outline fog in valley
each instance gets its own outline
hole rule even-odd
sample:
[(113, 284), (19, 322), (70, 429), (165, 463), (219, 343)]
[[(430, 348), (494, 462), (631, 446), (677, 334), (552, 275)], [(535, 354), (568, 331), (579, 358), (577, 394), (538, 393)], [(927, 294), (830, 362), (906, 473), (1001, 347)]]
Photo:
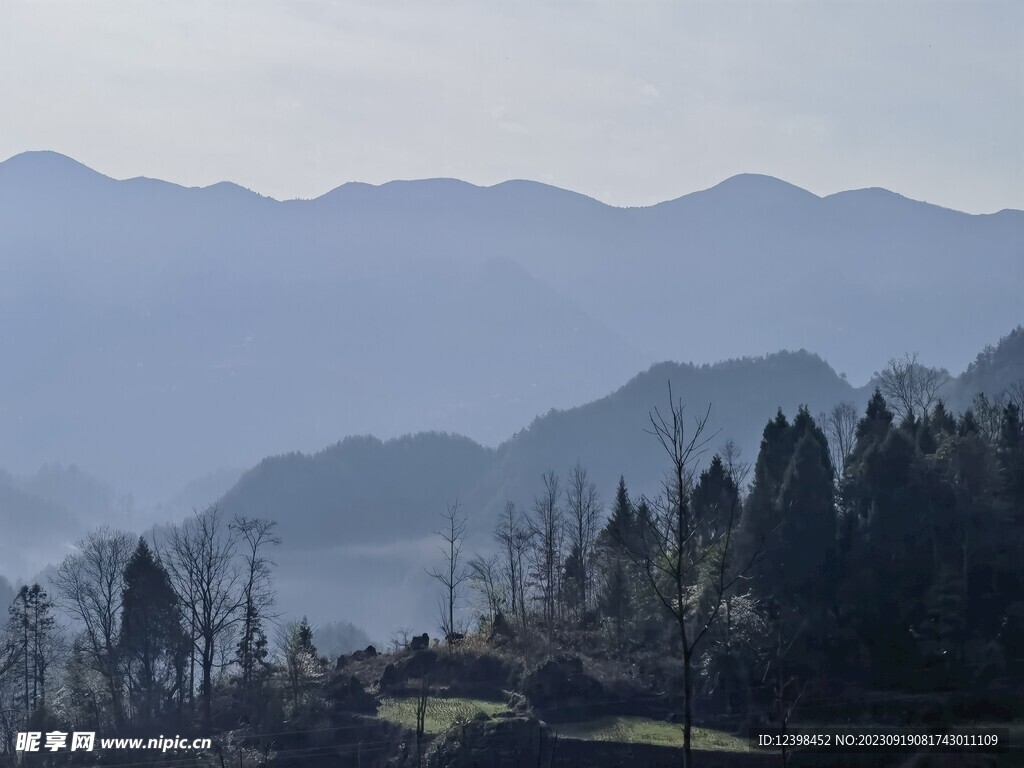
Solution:
[(696, 408), (709, 405), (718, 445), (733, 440), (750, 462), (756, 457), (763, 423), (776, 409), (826, 411), (841, 400), (864, 406), (886, 361), (910, 351), (952, 375), (942, 395), (961, 409), (979, 392), (1009, 385), (1022, 362), (1016, 349), (995, 382), (962, 375), (978, 354), (1014, 327), (1018, 318), (1024, 212), (970, 215), (921, 203), (878, 188), (819, 197), (771, 177), (748, 175), (648, 208), (617, 208), (546, 185), (515, 181), (485, 189), (453, 180), (343, 185), (316, 200), (279, 202), (227, 183), (197, 190), (149, 179), (113, 180), (57, 153), (24, 153), (0, 164), (0, 220), (2, 345), (0, 483), (9, 534), (2, 549), (6, 579), (27, 580), (60, 558), (85, 531), (102, 524), (141, 533), (218, 502), (231, 513), (260, 514), (281, 523), (280, 586), (284, 605), (319, 622), (348, 619), (380, 639), (399, 625), (425, 625), (433, 621), (423, 571), (437, 551), (430, 538), (447, 503), (458, 498), (468, 512), (470, 537), (484, 544), (506, 499), (529, 508), (542, 473), (585, 463), (608, 500), (621, 473), (630, 476), (638, 492), (654, 493), (661, 482), (656, 446), (644, 432), (648, 411), (668, 381)]

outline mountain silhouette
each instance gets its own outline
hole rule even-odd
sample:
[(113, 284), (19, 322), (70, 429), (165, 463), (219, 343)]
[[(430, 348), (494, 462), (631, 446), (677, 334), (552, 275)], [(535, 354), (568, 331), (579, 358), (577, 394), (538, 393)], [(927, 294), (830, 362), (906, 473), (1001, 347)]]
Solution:
[[(575, 408), (549, 411), (493, 450), (461, 436), (434, 432), (385, 440), (353, 436), (311, 455), (293, 453), (265, 459), (244, 475), (217, 504), (229, 515), (246, 514), (278, 520), (283, 543), (280, 560), (282, 593), (301, 612), (327, 621), (338, 618), (324, 607), (343, 602), (352, 621), (377, 633), (395, 625), (433, 626), (431, 582), (422, 575), (437, 556), (437, 531), (447, 505), (458, 502), (468, 521), (468, 551), (487, 551), (495, 522), (509, 500), (527, 514), (541, 489), (541, 473), (554, 470), (564, 481), (577, 461), (586, 467), (608, 509), (620, 476), (624, 476), (634, 498), (658, 496), (668, 466), (661, 447), (649, 432), (652, 408), (668, 409), (668, 384), (693, 419), (707, 415), (705, 463), (730, 440), (740, 449), (740, 462), (756, 461), (762, 430), (780, 408), (791, 418), (802, 405), (815, 416), (841, 401), (851, 401), (861, 413), (875, 384), (854, 388), (819, 357), (803, 351), (727, 361), (714, 365), (659, 363), (607, 396)], [(997, 345), (987, 347), (964, 373), (948, 382), (940, 392), (954, 411), (964, 410), (980, 390), (997, 397), (1012, 383), (1024, 380), (1024, 330), (1017, 328)], [(979, 369), (999, 371), (987, 379), (990, 389), (977, 390)]]
[(860, 385), (890, 356), (916, 350), (927, 363), (961, 371), (982, 345), (1018, 322), (1024, 245), (1024, 213), (971, 216), (871, 188), (821, 197), (771, 177), (741, 174), (710, 189), (646, 208), (616, 208), (579, 194), (524, 180), (483, 187), (446, 179), (343, 185), (315, 200), (277, 201), (228, 183), (193, 189), (146, 178), (115, 181), (59, 154), (45, 152), (20, 154), (0, 164), (0, 426), (0, 465), (25, 474), (48, 462), (76, 463), (147, 503), (165, 499), (186, 482), (219, 466), (251, 466), (263, 456), (290, 450), (313, 451), (348, 433), (388, 437), (428, 430), (455, 432), (492, 447), (538, 414), (595, 400), (660, 359), (708, 362), (800, 347), (818, 353)]

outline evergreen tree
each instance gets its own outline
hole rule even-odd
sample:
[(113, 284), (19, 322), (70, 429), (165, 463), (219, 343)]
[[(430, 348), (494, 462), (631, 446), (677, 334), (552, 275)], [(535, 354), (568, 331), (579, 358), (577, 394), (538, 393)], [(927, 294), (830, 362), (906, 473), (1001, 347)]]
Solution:
[(858, 423), (856, 430), (856, 440), (852, 454), (851, 459), (860, 459), (868, 451), (879, 446), (889, 433), (895, 415), (890, 411), (880, 390), (876, 388), (867, 406), (865, 415)]
[(297, 711), (300, 703), (300, 697), (306, 684), (319, 673), (320, 665), (318, 654), (313, 641), (313, 631), (305, 615), (301, 621), (293, 624), (287, 631), (284, 642), (284, 653), (285, 669), (292, 696), (293, 706)]
[(980, 427), (975, 417), (973, 410), (969, 409), (964, 412), (959, 421), (957, 427), (957, 434), (962, 437), (971, 434), (976, 434), (980, 433)]
[(621, 648), (625, 637), (625, 631), (633, 608), (632, 601), (630, 579), (627, 571), (629, 562), (623, 557), (616, 557), (611, 559), (605, 571), (603, 584), (599, 600), (599, 604), (602, 614), (610, 619), (613, 629), (616, 647)]
[(707, 468), (702, 471), (692, 493), (691, 501), (695, 517), (699, 519), (711, 521), (711, 529), (714, 536), (723, 526), (728, 524), (730, 515), (735, 514), (739, 499), (739, 491), (734, 480), (719, 455), (715, 454)]
[(618, 550), (627, 549), (634, 544), (635, 528), (635, 518), (633, 505), (629, 497), (624, 477), (620, 476), (616, 492), (614, 505), (607, 523), (600, 535), (600, 545), (606, 549)]
[(585, 608), (583, 604), (583, 591), (582, 584), (585, 578), (585, 573), (581, 553), (577, 543), (573, 543), (568, 555), (564, 559), (562, 564), (561, 593), (561, 602), (568, 614), (577, 616), (578, 619), (582, 619)]
[(644, 571), (642, 564), (643, 560), (650, 557), (657, 534), (654, 514), (647, 499), (642, 497), (635, 507), (634, 538), (636, 548), (640, 555), (638, 559), (631, 558), (627, 570), (631, 587), (632, 618), (636, 629), (642, 636), (644, 643), (651, 640), (661, 631), (663, 617), (658, 598)]
[(827, 660), (827, 639), (832, 633), (831, 616), (835, 614), (837, 575), (837, 524), (833, 467), (827, 439), (806, 408), (801, 408), (791, 424), (781, 412), (766, 427), (755, 469), (755, 477), (745, 510), (743, 535), (748, 557), (758, 553), (751, 571), (751, 593), (763, 610), (770, 631), (765, 638), (775, 638), (763, 650), (780, 665), (779, 647), (786, 649), (788, 673), (796, 680), (820, 675)]
[(270, 666), (268, 661), (269, 655), (269, 647), (268, 640), (263, 627), (262, 617), (254, 604), (249, 604), (246, 608), (245, 629), (240, 636), (236, 649), (236, 660), (243, 669), (243, 675), (241, 681), (246, 691), (259, 690), (267, 677)]
[(9, 609), (9, 632), (16, 642), (18, 655), (20, 659), (21, 704), (23, 714), (27, 717), (45, 705), (47, 673), (53, 654), (52, 644), (55, 622), (53, 615), (53, 604), (45, 590), (37, 583), (30, 586), (22, 585)]
[(776, 496), (795, 443), (793, 428), (780, 408), (774, 420), (768, 422), (764, 430), (757, 460), (755, 464), (754, 492), (765, 494), (769, 499)]
[(940, 400), (939, 401), (932, 412), (930, 419), (934, 431), (939, 442), (946, 436), (951, 435), (955, 432), (956, 426), (956, 419), (947, 411), (944, 401)]
[(858, 427), (858, 438), (844, 490), (845, 507), (853, 530), (845, 556), (839, 604), (843, 607), (839, 618), (851, 647), (846, 648), (846, 658), (862, 660), (852, 666), (888, 682), (907, 681), (908, 671), (921, 667), (920, 629), (928, 618), (924, 600), (935, 575), (935, 510), (946, 504), (940, 486), (922, 458), (914, 432), (903, 429), (891, 429), (892, 415), (877, 391)]
[(643, 576), (630, 558), (630, 552), (637, 549), (640, 543), (636, 514), (628, 493), (624, 477), (620, 476), (610, 517), (598, 537), (598, 544), (602, 566), (602, 583), (598, 602), (601, 613), (611, 622), (616, 646), (621, 647), (624, 640), (626, 629), (634, 618), (637, 587), (641, 586)]
[(833, 565), (835, 561), (836, 521), (832, 480), (833, 472), (826, 440), (814, 430), (807, 430), (797, 443), (783, 479), (778, 500), (782, 522), (777, 544), (778, 561), (771, 559), (766, 551), (765, 560), (778, 567), (778, 589), (776, 597), (795, 607), (806, 607), (831, 601), (830, 591), (834, 586)]
[(1011, 402), (1004, 407), (997, 450), (998, 466), (1000, 476), (999, 493), (1009, 517), (1024, 523), (1024, 427), (1022, 427), (1021, 414), (1017, 405)]
[(767, 423), (764, 429), (759, 452), (754, 468), (754, 476), (744, 512), (742, 530), (744, 548), (748, 554), (754, 552), (779, 524), (775, 502), (791, 452), (792, 428), (780, 408), (775, 418)]
[(752, 572), (754, 591), (760, 598), (770, 598), (791, 605), (813, 593), (820, 600), (831, 578), (827, 573), (835, 556), (836, 522), (834, 505), (833, 470), (826, 437), (805, 408), (801, 408), (791, 425), (781, 412), (766, 427), (755, 469), (754, 482), (744, 515), (744, 538), (748, 552), (759, 549), (760, 553)]
[(184, 664), (187, 640), (182, 629), (182, 619), (177, 597), (167, 571), (155, 556), (145, 540), (141, 537), (124, 571), (124, 589), (120, 644), (122, 656), (133, 674), (129, 676), (129, 687), (135, 695), (136, 712), (145, 723), (158, 716), (161, 708), (161, 699), (171, 691), (180, 692), (184, 682)]

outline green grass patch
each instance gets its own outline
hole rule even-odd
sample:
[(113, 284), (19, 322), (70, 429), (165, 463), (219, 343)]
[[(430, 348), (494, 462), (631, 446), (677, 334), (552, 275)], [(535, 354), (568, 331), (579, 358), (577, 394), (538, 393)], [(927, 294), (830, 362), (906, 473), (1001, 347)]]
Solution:
[[(641, 717), (611, 716), (578, 723), (552, 724), (553, 730), (561, 736), (587, 740), (647, 744), (676, 747), (682, 746), (682, 726), (675, 724)], [(456, 697), (432, 697), (428, 700), (425, 722), (425, 733), (432, 735), (443, 733), (457, 723), (469, 721), (481, 712), (493, 717), (508, 710), (505, 702)], [(750, 749), (746, 739), (721, 731), (698, 727), (691, 730), (694, 749), (745, 752)], [(414, 730), (416, 723), (416, 696), (401, 697), (381, 697), (378, 713), (380, 718)]]
[[(552, 724), (553, 729), (561, 736), (586, 740), (607, 741), (681, 747), (683, 734), (681, 725), (641, 717), (621, 716), (611, 716), (578, 723)], [(746, 739), (721, 731), (693, 726), (691, 736), (694, 749), (745, 752), (751, 749)]]
[[(507, 705), (503, 702), (489, 701), (480, 699), (432, 697), (428, 700), (425, 721), (425, 731), (429, 734), (439, 734), (449, 729), (454, 724), (470, 720), (482, 712), (492, 717), (507, 710)], [(416, 725), (416, 711), (417, 697), (384, 697), (380, 699), (378, 717), (414, 729)]]

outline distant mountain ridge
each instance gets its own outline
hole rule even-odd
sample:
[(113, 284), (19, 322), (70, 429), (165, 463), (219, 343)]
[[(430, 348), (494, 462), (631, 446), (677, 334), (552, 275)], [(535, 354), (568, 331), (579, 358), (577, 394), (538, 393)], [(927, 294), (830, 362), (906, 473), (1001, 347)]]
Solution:
[[(430, 515), (457, 499), (486, 527), (509, 499), (525, 510), (533, 500), (542, 473), (551, 470), (564, 474), (577, 461), (586, 466), (607, 499), (621, 474), (627, 477), (636, 493), (657, 494), (664, 464), (661, 449), (647, 431), (651, 408), (666, 408), (669, 384), (694, 418), (710, 411), (708, 456), (733, 440), (747, 462), (755, 461), (763, 427), (779, 409), (790, 415), (803, 405), (815, 416), (844, 400), (863, 408), (876, 383), (854, 388), (820, 357), (802, 350), (700, 365), (665, 362), (652, 366), (606, 396), (586, 404), (541, 415), (496, 448), (487, 448), (462, 435), (436, 432), (410, 434), (386, 440), (368, 436), (351, 436), (312, 454), (291, 453), (267, 457), (243, 475), (218, 503), (229, 513), (249, 514), (283, 520), (288, 546), (310, 548), (335, 545), (342, 539), (350, 543), (375, 542), (390, 536), (411, 537), (430, 534), (434, 523)], [(1018, 327), (982, 352), (962, 375), (951, 378), (939, 394), (954, 413), (969, 408), (973, 396), (984, 391), (992, 399), (1017, 382), (1024, 383), (1024, 327)], [(995, 372), (979, 387), (979, 370)]]
[(73, 544), (86, 530), (104, 525), (129, 525), (131, 520), (130, 500), (118, 499), (110, 487), (75, 466), (48, 465), (29, 475), (17, 476), (0, 469), (0, 576), (28, 578), (55, 558), (69, 551)]
[(656, 494), (662, 475), (661, 450), (646, 432), (650, 408), (667, 406), (668, 383), (696, 417), (710, 407), (709, 434), (717, 435), (710, 448), (717, 451), (728, 440), (734, 440), (750, 462), (755, 458), (762, 428), (780, 407), (790, 413), (807, 404), (815, 414), (841, 400), (867, 402), (867, 388), (853, 388), (819, 357), (801, 350), (707, 365), (662, 362), (651, 367), (601, 399), (565, 410), (551, 409), (495, 448), (487, 448), (461, 435), (436, 432), (411, 434), (387, 440), (369, 436), (352, 436), (313, 454), (291, 453), (266, 458), (240, 478), (218, 503), (228, 514), (243, 513), (281, 520), (287, 548), (335, 547), (340, 541), (357, 544), (429, 535), (435, 526), (434, 516), (457, 499), (484, 531), (509, 499), (525, 510), (531, 505), (542, 473), (552, 469), (564, 476), (577, 460), (587, 467), (605, 496), (609, 498), (620, 475), (628, 477), (636, 493)]
[[(539, 492), (541, 474), (552, 469), (564, 479), (577, 460), (587, 468), (607, 506), (621, 474), (633, 495), (658, 494), (666, 464), (660, 448), (647, 431), (650, 408), (667, 406), (667, 384), (695, 417), (710, 407), (708, 457), (732, 439), (742, 451), (742, 461), (754, 463), (765, 423), (781, 408), (790, 418), (802, 404), (815, 416), (841, 400), (852, 401), (860, 412), (874, 389), (872, 383), (855, 389), (818, 356), (800, 350), (706, 365), (658, 363), (603, 398), (566, 410), (552, 410), (492, 450), (459, 435), (435, 433), (409, 435), (384, 441), (371, 437), (351, 437), (311, 455), (293, 454), (266, 458), (244, 475), (218, 503), (228, 515), (242, 513), (280, 520), (282, 588), (297, 611), (328, 620), (336, 616), (323, 605), (345, 604), (347, 616), (372, 632), (385, 632), (389, 623), (432, 625), (430, 584), (420, 577), (437, 555), (435, 531), (445, 506), (458, 500), (469, 521), (467, 550), (489, 548), (494, 521), (509, 500), (526, 513)], [(941, 392), (953, 410), (964, 410), (978, 391), (994, 396), (1024, 378), (1024, 328), (1018, 328), (984, 350), (964, 373), (952, 379)], [(359, 583), (371, 583), (384, 600), (370, 600)], [(978, 390), (978, 369), (999, 371)], [(328, 593), (309, 587), (322, 584)]]
[(659, 359), (709, 361), (786, 348), (816, 350), (860, 383), (887, 357), (916, 348), (926, 362), (959, 370), (982, 344), (1018, 322), (1024, 253), (1024, 213), (970, 216), (873, 189), (820, 197), (770, 177), (739, 175), (712, 188), (647, 208), (614, 208), (582, 195), (522, 180), (483, 188), (449, 179), (342, 186), (314, 200), (279, 202), (227, 183), (192, 189), (150, 179), (115, 181), (54, 153), (31, 153), (0, 163), (0, 329), (0, 355), (7, 363), (0, 371), (0, 464), (25, 472), (46, 462), (80, 463), (145, 501), (165, 498), (183, 483), (217, 466), (245, 466), (282, 449), (313, 450), (343, 434), (444, 430), (493, 446), (538, 413), (594, 400)]
[[(470, 549), (488, 547), (492, 524), (508, 499), (526, 512), (538, 490), (541, 473), (553, 469), (564, 478), (577, 460), (587, 467), (607, 504), (620, 474), (625, 476), (633, 494), (658, 492), (664, 464), (659, 448), (645, 430), (650, 407), (666, 405), (668, 382), (694, 415), (711, 405), (709, 450), (720, 450), (726, 440), (736, 440), (746, 461), (754, 461), (763, 424), (781, 407), (789, 415), (805, 403), (814, 415), (840, 400), (850, 400), (862, 409), (872, 385), (854, 388), (818, 356), (801, 350), (701, 365), (664, 362), (652, 366), (606, 396), (574, 408), (548, 411), (494, 449), (455, 434), (420, 433), (387, 440), (355, 435), (309, 455), (295, 452), (266, 457), (249, 471), (221, 470), (192, 481), (158, 512), (162, 522), (186, 518), (191, 508), (217, 501), (229, 516), (237, 513), (277, 519), (284, 544), (276, 556), (280, 591), (290, 606), (320, 622), (349, 618), (381, 638), (397, 623), (430, 626), (432, 596), (421, 574), (436, 555), (435, 537), (440, 511), (457, 499), (470, 520)], [(55, 562), (77, 537), (101, 522), (142, 531), (149, 524), (142, 519), (116, 518), (115, 510), (89, 522), (90, 508), (112, 504), (113, 495), (106, 487), (75, 468), (48, 467), (32, 476), (16, 478), (0, 471), (0, 513), (6, 536), (0, 540), (0, 575), (25, 576), (25, 563)], [(978, 354), (969, 368), (941, 392), (954, 410), (963, 410), (978, 391), (994, 396), (1024, 378), (1024, 328), (1018, 328)]]

